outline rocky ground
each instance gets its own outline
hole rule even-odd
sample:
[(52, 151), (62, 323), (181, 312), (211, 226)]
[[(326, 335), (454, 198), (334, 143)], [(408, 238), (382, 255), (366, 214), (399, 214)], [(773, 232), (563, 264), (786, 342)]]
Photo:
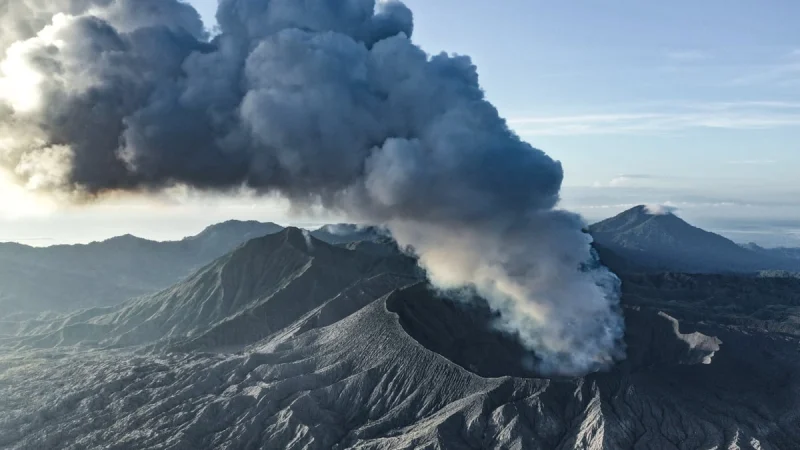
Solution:
[(800, 279), (689, 275), (628, 275), (622, 281), (628, 358), (609, 371), (578, 378), (547, 378), (536, 372), (535, 359), (511, 338), (492, 330), (493, 313), (481, 302), (465, 303), (442, 298), (422, 284), (411, 260), (376, 245), (333, 247), (292, 229), (254, 241), (184, 282), (159, 294), (111, 308), (90, 310), (49, 322), (24, 325), (4, 338), (0, 355), (0, 448), (226, 449), (287, 448), (453, 449), (496, 448), (537, 449), (800, 449), (800, 344), (796, 305), (800, 302)]

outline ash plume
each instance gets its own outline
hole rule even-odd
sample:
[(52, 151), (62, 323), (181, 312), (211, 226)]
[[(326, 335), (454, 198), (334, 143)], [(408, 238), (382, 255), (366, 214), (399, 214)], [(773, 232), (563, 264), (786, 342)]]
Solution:
[(221, 0), (217, 14), (219, 33), (210, 40), (195, 10), (176, 0), (15, 0), (2, 9), (0, 99), (0, 165), (28, 188), (86, 200), (111, 191), (154, 191), (181, 184), (204, 190), (231, 190), (245, 186), (262, 193), (280, 193), (300, 207), (319, 205), (358, 221), (386, 225), (401, 245), (413, 247), (434, 282), (442, 287), (472, 286), (501, 313), (500, 328), (515, 334), (537, 354), (543, 371), (570, 375), (602, 368), (621, 356), (622, 321), (618, 313), (618, 279), (597, 262), (579, 216), (556, 209), (563, 176), (562, 165), (518, 138), (485, 98), (470, 58), (443, 54), (429, 56), (412, 42), (412, 12), (398, 1), (350, 0)]

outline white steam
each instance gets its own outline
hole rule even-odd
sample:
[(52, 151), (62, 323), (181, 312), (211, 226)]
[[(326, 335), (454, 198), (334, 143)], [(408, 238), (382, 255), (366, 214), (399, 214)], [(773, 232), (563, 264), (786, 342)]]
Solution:
[(647, 214), (659, 216), (663, 215), (674, 214), (678, 209), (677, 207), (666, 204), (652, 204), (648, 205), (645, 205), (645, 211)]
[(0, 12), (0, 49), (5, 55), (0, 67), (0, 129), (8, 140), (0, 149), (0, 165), (21, 185), (40, 191), (84, 199), (114, 191), (157, 191), (183, 185), (207, 191), (229, 191), (245, 186), (260, 193), (281, 195), (298, 207), (321, 206), (355, 221), (388, 226), (401, 245), (413, 247), (434, 282), (443, 287), (472, 286), (502, 314), (502, 328), (517, 335), (536, 355), (543, 370), (555, 373), (578, 373), (605, 367), (621, 355), (622, 321), (618, 311), (618, 279), (597, 263), (579, 217), (556, 209), (563, 175), (562, 165), (515, 135), (484, 96), (475, 67), (467, 56), (428, 55), (412, 42), (412, 12), (400, 2), (365, 0), (219, 0), (219, 33), (210, 41), (195, 10), (178, 0), (20, 0)]

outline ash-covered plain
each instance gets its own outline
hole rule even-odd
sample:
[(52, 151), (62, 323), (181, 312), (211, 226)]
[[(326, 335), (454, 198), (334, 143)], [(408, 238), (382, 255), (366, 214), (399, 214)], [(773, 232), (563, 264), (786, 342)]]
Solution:
[(799, 385), (800, 301), (798, 280), (720, 275), (641, 274), (623, 276), (623, 304), (626, 323), (627, 358), (609, 370), (580, 377), (544, 377), (537, 373), (536, 355), (492, 325), (496, 315), (486, 303), (447, 298), (427, 285), (415, 263), (386, 240), (337, 245), (328, 244), (290, 227), (279, 233), (255, 239), (167, 290), (111, 307), (85, 310), (42, 323), (34, 323), (3, 339), (0, 360), (0, 444), (3, 448), (228, 449), (271, 448), (342, 449), (346, 448), (687, 449), (729, 448), (792, 449), (800, 443)]

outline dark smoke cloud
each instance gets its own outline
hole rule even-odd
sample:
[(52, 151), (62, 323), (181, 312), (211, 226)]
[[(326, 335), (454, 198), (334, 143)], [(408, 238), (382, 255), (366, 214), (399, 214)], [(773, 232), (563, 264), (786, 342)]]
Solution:
[(594, 261), (579, 217), (556, 209), (563, 175), (561, 164), (519, 139), (485, 98), (474, 66), (467, 56), (427, 55), (409, 39), (413, 30), (412, 14), (401, 2), (364, 0), (221, 0), (218, 12), (219, 34), (209, 41), (195, 10), (175, 0), (24, 1), (3, 10), (1, 43), (5, 53), (0, 84), (0, 129), (7, 137), (0, 147), (0, 164), (30, 189), (89, 197), (116, 190), (153, 191), (180, 184), (208, 190), (226, 190), (246, 186), (264, 193), (278, 192), (300, 206), (318, 204), (356, 219), (387, 225), (402, 244), (413, 245), (433, 280), (443, 287), (473, 286), (502, 313), (501, 327), (516, 334), (542, 357), (545, 370), (568, 373), (601, 368), (618, 357), (621, 329), (616, 278)]

